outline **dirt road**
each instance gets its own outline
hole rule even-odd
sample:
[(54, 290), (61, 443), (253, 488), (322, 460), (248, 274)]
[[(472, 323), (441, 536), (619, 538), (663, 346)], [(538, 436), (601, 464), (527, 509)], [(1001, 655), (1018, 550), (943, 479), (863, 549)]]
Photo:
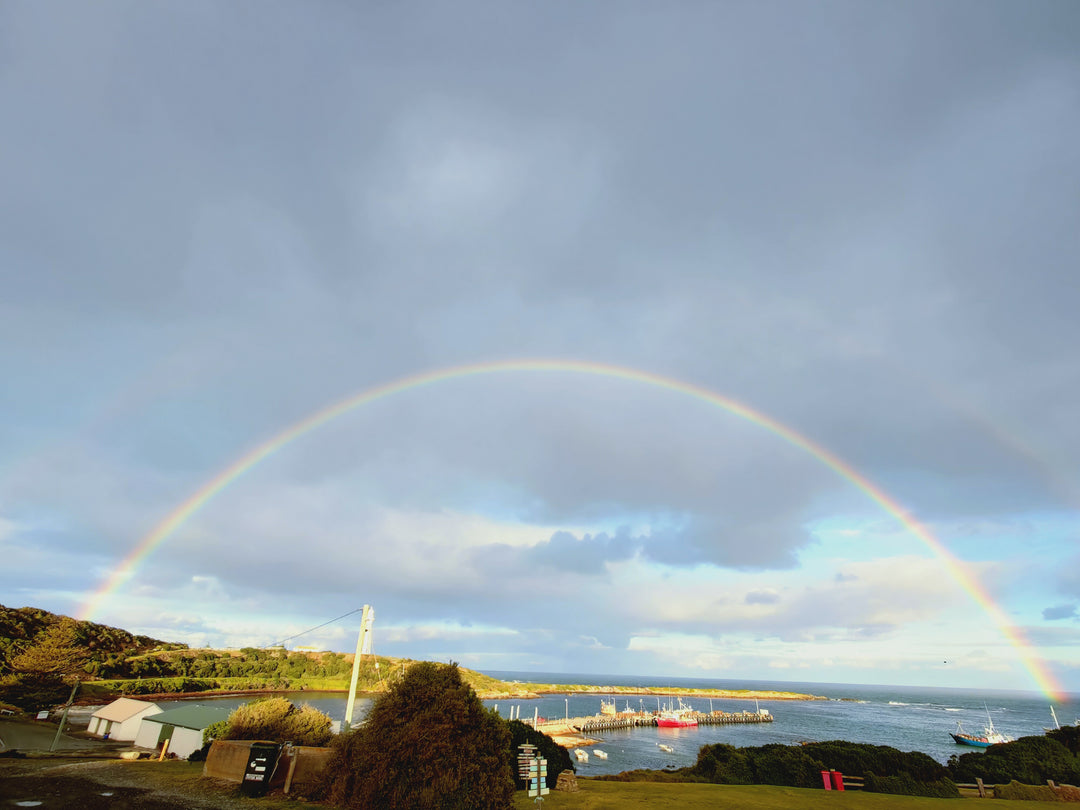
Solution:
[(67, 756), (29, 756), (25, 759), (0, 757), (0, 807), (36, 807), (42, 810), (181, 810), (253, 810), (314, 810), (316, 805), (276, 795), (258, 799), (242, 796), (236, 783), (204, 778), (201, 764), (172, 759), (160, 763), (155, 760), (127, 761), (72, 754)]
[[(31, 751), (50, 751), (56, 735), (56, 725), (52, 723), (28, 721), (0, 720), (0, 751), (8, 750)], [(59, 751), (84, 750), (92, 749), (101, 743), (90, 739), (81, 739), (62, 734), (55, 748)]]

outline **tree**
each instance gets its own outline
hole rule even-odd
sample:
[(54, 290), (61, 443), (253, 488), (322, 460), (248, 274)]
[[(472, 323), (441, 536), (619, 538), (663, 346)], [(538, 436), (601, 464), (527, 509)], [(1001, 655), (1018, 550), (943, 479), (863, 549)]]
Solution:
[(37, 636), (32, 644), (9, 658), (8, 664), (14, 672), (44, 676), (78, 676), (87, 674), (84, 668), (90, 658), (88, 651), (79, 644), (76, 621), (67, 617), (63, 617)]
[(363, 727), (341, 736), (335, 744), (335, 752), (327, 768), (326, 792), (333, 803), (368, 810), (466, 810), (504, 810), (511, 807), (514, 789), (509, 731), (499, 715), (485, 709), (474, 691), (463, 681), (457, 666), (420, 661), (408, 669), (402, 678), (376, 699)]

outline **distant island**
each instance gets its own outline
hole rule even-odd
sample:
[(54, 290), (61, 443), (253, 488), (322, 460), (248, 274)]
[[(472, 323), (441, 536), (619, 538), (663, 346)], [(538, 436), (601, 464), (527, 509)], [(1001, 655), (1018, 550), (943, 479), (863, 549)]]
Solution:
[(592, 694), (630, 696), (667, 696), (718, 699), (801, 701), (828, 700), (826, 697), (786, 691), (742, 689), (710, 689), (675, 687), (620, 686), (587, 684), (564, 684), (522, 683), (517, 685), (525, 688), (536, 696), (551, 694)]

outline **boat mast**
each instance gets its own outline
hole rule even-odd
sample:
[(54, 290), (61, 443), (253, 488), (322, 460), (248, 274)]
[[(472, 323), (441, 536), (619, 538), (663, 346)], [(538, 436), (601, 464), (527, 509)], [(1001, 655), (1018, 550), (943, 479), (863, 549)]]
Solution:
[(364, 605), (362, 614), (361, 623), (353, 665), (343, 731), (351, 730), (351, 725), (362, 655), (366, 652), (370, 654), (372, 639), (371, 635), (374, 618), (374, 609), (368, 605)]

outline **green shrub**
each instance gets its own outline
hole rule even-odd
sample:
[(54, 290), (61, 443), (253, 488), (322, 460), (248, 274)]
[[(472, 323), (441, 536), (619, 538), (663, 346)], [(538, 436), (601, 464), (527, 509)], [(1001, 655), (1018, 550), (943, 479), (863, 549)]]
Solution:
[(64, 680), (60, 675), (32, 673), (15, 673), (0, 677), (0, 700), (29, 712), (33, 712), (65, 702), (71, 693), (72, 685)]
[(234, 710), (224, 724), (214, 724), (204, 732), (204, 739), (265, 740), (276, 742), (291, 742), (297, 745), (314, 746), (323, 746), (333, 737), (331, 729), (332, 721), (328, 715), (309, 706), (296, 706), (284, 698), (268, 698), (247, 703)]
[(1011, 781), (1006, 784), (1002, 784), (994, 786), (994, 799), (1004, 799), (1034, 801), (1059, 801), (1060, 799), (1055, 791), (1047, 785), (1035, 785), (1023, 784), (1017, 781)]
[(1080, 725), (1067, 725), (1047, 732), (1046, 736), (1063, 744), (1069, 751), (1075, 755), (1080, 755)]
[(779, 786), (812, 788), (821, 785), (820, 771), (826, 767), (806, 751), (804, 746), (786, 746), (779, 744), (771, 744), (755, 748), (741, 749), (748, 755), (756, 784), (763, 784)]
[(913, 778), (910, 774), (904, 773), (893, 776), (876, 776), (870, 771), (865, 776), (863, 789), (868, 792), (872, 792), (899, 795), (920, 796), (939, 798), (960, 798), (959, 790), (955, 784), (946, 778), (932, 781), (923, 781)]
[(414, 664), (375, 701), (363, 727), (335, 739), (335, 751), (325, 771), (324, 792), (333, 804), (366, 810), (507, 810), (512, 806), (514, 789), (509, 729), (497, 714), (484, 708), (476, 694), (462, 679), (457, 666), (423, 662)]
[(926, 754), (919, 752), (903, 752), (888, 746), (836, 741), (809, 743), (803, 746), (804, 750), (831, 770), (836, 770), (846, 774), (864, 776), (871, 772), (879, 776), (899, 776), (905, 774), (920, 782), (932, 782), (949, 777), (948, 769)]
[(1070, 784), (1080, 784), (1080, 759), (1058, 740), (1046, 735), (1023, 737), (1015, 741), (991, 746), (983, 752), (974, 752), (951, 758), (949, 763), (952, 779), (957, 782), (974, 782), (978, 777), (988, 784), (1005, 784), (1014, 780), (1022, 783), (1035, 785), (1044, 784), (1048, 779), (1059, 783)]
[(746, 785), (754, 784), (754, 774), (749, 757), (734, 746), (723, 743), (703, 746), (699, 751), (697, 763), (688, 770), (692, 774), (712, 783)]
[[(549, 736), (518, 720), (506, 721), (510, 737), (511, 760), (516, 764), (520, 744), (530, 744), (536, 746), (536, 752), (538, 756), (547, 760), (547, 786), (552, 789), (556, 786), (558, 775), (564, 770), (576, 770), (567, 749), (559, 745)], [(527, 783), (515, 772), (515, 783), (519, 789), (525, 789)]]

